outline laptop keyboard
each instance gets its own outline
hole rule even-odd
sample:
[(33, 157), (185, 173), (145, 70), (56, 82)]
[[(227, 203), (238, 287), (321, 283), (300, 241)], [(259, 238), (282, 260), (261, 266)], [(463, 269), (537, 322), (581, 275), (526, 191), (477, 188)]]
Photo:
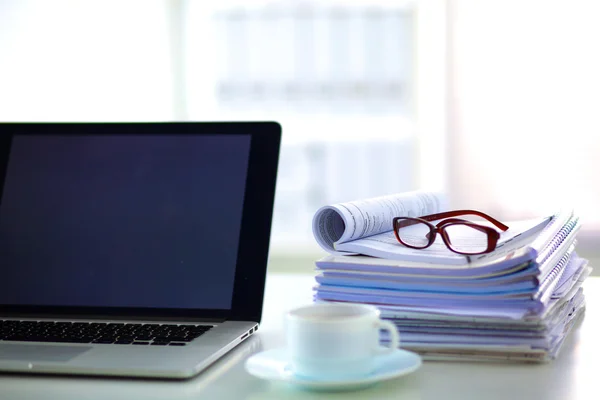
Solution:
[(50, 342), (69, 343), (92, 343), (130, 345), (183, 346), (200, 336), (213, 327), (208, 325), (145, 324), (125, 323), (68, 322), (34, 321), (0, 320), (0, 341)]

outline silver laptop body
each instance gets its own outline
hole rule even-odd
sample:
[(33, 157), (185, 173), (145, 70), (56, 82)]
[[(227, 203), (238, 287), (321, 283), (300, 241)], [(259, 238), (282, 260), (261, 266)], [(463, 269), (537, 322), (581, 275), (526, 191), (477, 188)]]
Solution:
[(68, 374), (171, 378), (188, 378), (198, 373), (257, 331), (261, 316), (281, 130), (275, 122), (181, 123), (0, 123), (0, 178), (2, 182), (0, 214), (0, 372)]

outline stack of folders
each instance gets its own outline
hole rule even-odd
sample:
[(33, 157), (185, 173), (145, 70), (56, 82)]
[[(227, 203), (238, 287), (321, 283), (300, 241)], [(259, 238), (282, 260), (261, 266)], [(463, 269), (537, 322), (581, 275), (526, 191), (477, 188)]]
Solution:
[(412, 249), (402, 246), (394, 236), (391, 222), (394, 216), (421, 216), (445, 211), (445, 198), (440, 194), (424, 192), (412, 192), (326, 206), (317, 211), (313, 220), (313, 232), (318, 243), (331, 254), (318, 261), (314, 301), (363, 303), (378, 306), (383, 317), (395, 323), (401, 335), (401, 347), (420, 353), (425, 359), (448, 360), (513, 361), (547, 361), (556, 358), (564, 341), (584, 311), (585, 301), (582, 285), (591, 271), (587, 261), (576, 254), (576, 236), (580, 226), (579, 217), (571, 210), (562, 210), (544, 217), (525, 221), (507, 222), (509, 229), (501, 234), (495, 250), (487, 254), (469, 257), (453, 253), (442, 243), (437, 243), (426, 249)]

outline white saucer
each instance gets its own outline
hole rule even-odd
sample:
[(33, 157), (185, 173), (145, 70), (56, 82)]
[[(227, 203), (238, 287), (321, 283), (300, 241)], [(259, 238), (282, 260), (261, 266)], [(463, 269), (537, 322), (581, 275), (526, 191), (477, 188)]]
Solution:
[(346, 380), (327, 381), (308, 378), (295, 375), (291, 369), (286, 349), (278, 348), (253, 355), (245, 363), (246, 370), (252, 375), (262, 379), (285, 382), (308, 389), (317, 390), (352, 390), (371, 385), (381, 381), (387, 380), (409, 374), (418, 369), (422, 363), (421, 358), (418, 354), (404, 350), (398, 349), (390, 353), (376, 357), (376, 362), (378, 366), (374, 372), (362, 378), (350, 378)]

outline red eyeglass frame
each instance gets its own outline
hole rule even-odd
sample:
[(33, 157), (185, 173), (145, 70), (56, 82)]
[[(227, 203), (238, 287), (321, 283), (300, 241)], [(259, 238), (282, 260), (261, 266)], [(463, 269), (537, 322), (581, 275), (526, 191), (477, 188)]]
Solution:
[[(399, 243), (407, 247), (417, 249), (425, 249), (433, 244), (438, 233), (440, 234), (444, 243), (448, 249), (455, 253), (463, 255), (476, 255), (488, 253), (495, 249), (500, 236), (499, 232), (493, 228), (455, 217), (467, 215), (475, 215), (485, 219), (502, 231), (507, 231), (509, 227), (496, 219), (482, 212), (475, 210), (456, 210), (418, 217), (395, 217), (392, 222), (395, 236)], [(487, 234), (488, 243), (486, 249), (480, 252), (474, 253), (461, 252), (452, 248), (452, 244), (449, 236), (445, 229), (446, 227), (458, 224), (465, 225), (478, 230)], [(427, 244), (423, 246), (417, 246), (405, 243), (400, 237), (398, 233), (399, 228), (405, 227), (417, 224), (418, 223), (424, 223), (430, 228), (430, 232), (426, 236), (428, 240)], [(444, 219), (435, 225), (429, 222), (442, 219)]]

